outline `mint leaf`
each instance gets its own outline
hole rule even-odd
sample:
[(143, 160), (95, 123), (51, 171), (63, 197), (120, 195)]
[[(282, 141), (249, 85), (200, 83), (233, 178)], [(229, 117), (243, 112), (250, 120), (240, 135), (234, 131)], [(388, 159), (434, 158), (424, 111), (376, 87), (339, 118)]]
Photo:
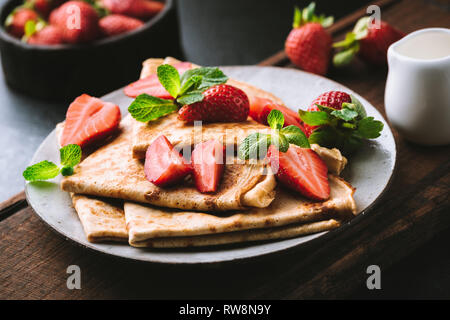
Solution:
[(355, 110), (359, 115), (359, 116), (361, 119), (366, 117), (367, 116), (366, 111), (364, 107), (361, 103), (354, 95), (350, 95), (351, 97), (352, 102), (351, 105), (346, 104), (348, 103), (343, 103), (343, 107), (347, 106), (350, 108)]
[(275, 133), (271, 135), (271, 144), (275, 145), (281, 152), (287, 152), (289, 148), (289, 142), (288, 140), (283, 134), (279, 133)]
[(357, 131), (356, 129), (356, 134), (361, 137), (367, 139), (374, 139), (380, 136), (384, 125), (381, 121), (374, 120), (374, 118), (372, 117), (367, 117), (359, 121)]
[(183, 96), (185, 94), (189, 91), (196, 90), (200, 84), (202, 79), (202, 76), (198, 75), (194, 75), (186, 80), (183, 85), (179, 93), (179, 96)]
[(310, 148), (310, 145), (308, 139), (303, 131), (298, 127), (294, 125), (291, 125), (286, 127), (282, 128), (280, 132), (284, 135), (290, 144), (294, 144), (303, 148)]
[(238, 151), (238, 158), (245, 160), (252, 158), (253, 159), (261, 159), (265, 157), (267, 153), (268, 148), (271, 143), (271, 135), (257, 132), (252, 134), (251, 134), (244, 139), (240, 145)]
[(61, 164), (62, 166), (73, 167), (78, 164), (81, 160), (82, 152), (80, 146), (75, 144), (69, 144), (60, 149), (60, 158)]
[(308, 139), (310, 144), (317, 144), (321, 146), (330, 148), (336, 146), (337, 137), (338, 133), (331, 127), (324, 127), (317, 129), (310, 135)]
[(345, 121), (350, 121), (354, 119), (358, 116), (358, 113), (355, 111), (347, 107), (345, 107), (339, 110), (335, 110), (330, 114), (336, 117)]
[(181, 86), (184, 87), (185, 83), (193, 76), (201, 76), (202, 80), (196, 89), (205, 90), (215, 85), (222, 84), (228, 81), (228, 77), (217, 67), (202, 67), (200, 68), (190, 69), (183, 73), (181, 77)]
[(173, 98), (176, 98), (180, 92), (181, 86), (180, 80), (180, 76), (176, 68), (168, 64), (162, 64), (157, 69), (157, 75), (160, 82)]
[(69, 176), (73, 175), (74, 171), (74, 168), (71, 166), (66, 166), (61, 169), (61, 174), (64, 176)]
[(23, 177), (28, 181), (48, 180), (54, 178), (58, 175), (60, 170), (58, 166), (55, 164), (46, 160), (43, 161), (28, 167), (26, 169), (23, 173)]
[(189, 105), (198, 102), (202, 101), (204, 97), (201, 91), (192, 91), (180, 96), (177, 100), (177, 102), (181, 105)]
[(267, 121), (270, 127), (275, 130), (279, 130), (283, 127), (284, 123), (284, 117), (281, 111), (275, 109), (271, 111), (267, 117)]
[(302, 121), (309, 125), (315, 126), (328, 124), (332, 121), (330, 117), (326, 112), (322, 111), (307, 111), (299, 110), (299, 115)]
[(172, 100), (168, 100), (162, 99), (145, 94), (141, 94), (132, 102), (128, 109), (133, 118), (139, 121), (144, 122), (151, 121), (174, 112), (178, 110), (178, 106), (176, 106)]

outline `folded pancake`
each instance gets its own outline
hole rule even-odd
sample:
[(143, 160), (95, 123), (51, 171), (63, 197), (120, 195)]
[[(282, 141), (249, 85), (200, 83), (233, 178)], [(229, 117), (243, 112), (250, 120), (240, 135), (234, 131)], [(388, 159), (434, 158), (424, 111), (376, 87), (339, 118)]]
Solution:
[(123, 242), (127, 242), (128, 238), (128, 232), (126, 228), (125, 218), (123, 208), (123, 202), (113, 202), (77, 194), (71, 194), (73, 205), (79, 217), (88, 241), (93, 242), (114, 241)]
[(268, 169), (269, 165), (263, 161), (245, 164), (239, 163), (226, 164), (223, 177), (216, 193), (212, 194), (203, 194), (198, 191), (192, 181), (186, 181), (179, 185), (167, 188), (161, 188), (146, 180), (143, 161), (133, 158), (131, 152), (131, 117), (127, 116), (122, 121), (120, 127), (121, 132), (115, 139), (88, 156), (76, 167), (73, 175), (63, 179), (61, 185), (64, 191), (95, 196), (114, 198), (139, 202), (148, 203), (159, 206), (189, 210), (212, 211), (221, 211), (241, 209), (248, 207), (266, 207), (274, 200), (276, 182), (274, 176)]
[(124, 205), (125, 217), (129, 234), (129, 241), (130, 245), (146, 243), (147, 240), (157, 238), (195, 236), (201, 235), (234, 232), (243, 230), (278, 227), (291, 224), (307, 223), (334, 218), (339, 219), (348, 219), (357, 211), (353, 197), (354, 189), (342, 179), (333, 175), (329, 176), (331, 193), (328, 201), (314, 202), (303, 197), (296, 193), (290, 192), (280, 188), (277, 192), (276, 198), (271, 205), (265, 208), (254, 208), (244, 211), (219, 214), (212, 214), (189, 211), (171, 210), (127, 202)]
[[(145, 153), (149, 145), (160, 135), (165, 135), (172, 144), (179, 149), (191, 146), (200, 142), (215, 139), (226, 145), (238, 145), (245, 137), (254, 132), (267, 130), (269, 128), (255, 121), (249, 117), (246, 121), (238, 123), (206, 123), (199, 127), (179, 121), (176, 113), (169, 116), (145, 123), (133, 120), (134, 133), (133, 142), (133, 156), (138, 159), (145, 159)], [(251, 85), (230, 79), (227, 83), (243, 90), (248, 96), (250, 100), (256, 96), (267, 98), (282, 104), (281, 100), (272, 94)], [(175, 64), (181, 62), (171, 57), (164, 59), (149, 59), (144, 62), (140, 78), (144, 78), (155, 73), (159, 65), (164, 64)], [(194, 64), (193, 67), (199, 67)], [(158, 126), (158, 130), (154, 129)]]

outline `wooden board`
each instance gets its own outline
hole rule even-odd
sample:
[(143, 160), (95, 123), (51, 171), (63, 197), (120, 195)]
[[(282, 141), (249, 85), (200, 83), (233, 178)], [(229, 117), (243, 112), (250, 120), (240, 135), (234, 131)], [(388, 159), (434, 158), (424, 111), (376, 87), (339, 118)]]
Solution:
[[(134, 263), (109, 257), (81, 248), (57, 235), (42, 222), (26, 204), (23, 193), (0, 205), (0, 299), (42, 299), (177, 298), (343, 298), (351, 294), (353, 290), (365, 283), (367, 276), (365, 270), (368, 265), (377, 264), (384, 270), (412, 252), (436, 234), (450, 225), (450, 147), (429, 148), (417, 146), (409, 143), (395, 133), (398, 147), (397, 169), (391, 186), (381, 201), (358, 223), (347, 226), (345, 231), (319, 243), (313, 243), (303, 248), (237, 265), (229, 264), (208, 267), (188, 266), (166, 266)], [(392, 23), (407, 32), (430, 26), (450, 27), (450, 14), (437, 7), (419, 0), (405, 0), (393, 4), (382, 11), (382, 19)], [(356, 63), (350, 68), (342, 70), (331, 70), (328, 77), (342, 83), (363, 96), (384, 113), (383, 99), (386, 70), (369, 69), (361, 63)], [(82, 290), (68, 290), (66, 286), (66, 268), (73, 264), (81, 266)], [(278, 53), (278, 59), (272, 58), (272, 64), (291, 67)], [(352, 23), (348, 24), (335, 35), (335, 40), (341, 39)]]

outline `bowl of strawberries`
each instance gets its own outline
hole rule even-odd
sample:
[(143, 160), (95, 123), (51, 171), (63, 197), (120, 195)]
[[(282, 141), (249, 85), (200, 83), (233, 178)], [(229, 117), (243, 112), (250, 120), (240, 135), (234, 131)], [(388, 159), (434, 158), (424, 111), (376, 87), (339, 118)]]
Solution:
[(172, 0), (11, 0), (4, 3), (0, 10), (0, 43), (1, 59), (6, 82), (13, 88), (31, 96), (53, 100), (70, 100), (84, 92), (99, 96), (122, 86), (138, 78), (138, 71), (143, 60), (149, 56), (179, 55), (178, 27)]

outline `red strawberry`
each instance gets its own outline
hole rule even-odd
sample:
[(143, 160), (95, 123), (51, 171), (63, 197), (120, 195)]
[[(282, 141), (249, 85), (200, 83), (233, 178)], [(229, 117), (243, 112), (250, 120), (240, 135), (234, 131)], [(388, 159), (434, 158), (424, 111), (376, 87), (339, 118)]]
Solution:
[(301, 10), (297, 6), (295, 10), (293, 28), (287, 38), (285, 44), (285, 51), (291, 62), (300, 68), (306, 71), (322, 75), (326, 73), (328, 68), (332, 47), (332, 40), (330, 35), (323, 29), (333, 24), (333, 17), (326, 17), (323, 15), (318, 16), (314, 13), (315, 9), (315, 4), (313, 1), (309, 6)]
[(158, 13), (164, 8), (164, 4), (160, 2), (156, 1), (142, 0), (101, 0), (104, 7), (114, 14), (119, 14), (137, 18), (146, 20), (154, 16)]
[[(145, 78), (139, 80), (125, 87), (124, 92), (127, 96), (135, 98), (141, 94), (145, 93), (152, 96), (158, 97), (162, 99), (174, 99), (165, 89), (160, 83), (156, 74), (153, 74)], [(178, 71), (181, 75), (187, 70), (192, 68), (192, 64), (188, 62), (181, 62), (173, 65)]]
[(376, 28), (375, 25), (371, 24), (368, 27), (368, 33), (366, 37), (360, 40), (360, 45), (359, 54), (361, 58), (370, 63), (377, 65), (387, 65), (387, 51), (390, 45), (395, 42), (402, 38), (406, 34), (396, 29), (384, 21), (380, 21), (380, 28)]
[(330, 195), (330, 189), (327, 174), (328, 170), (326, 165), (322, 159), (311, 149), (291, 145), (286, 153), (280, 152), (274, 145), (270, 145), (267, 155), (273, 171), (280, 182), (291, 189), (299, 192), (310, 199), (322, 201), (328, 199)]
[(383, 21), (380, 21), (379, 25), (370, 22), (370, 17), (364, 17), (359, 19), (352, 32), (349, 32), (346, 36), (345, 40), (338, 42), (332, 45), (337, 48), (342, 48), (342, 50), (335, 55), (333, 59), (334, 65), (338, 67), (346, 65), (350, 63), (357, 52), (361, 58), (370, 64), (382, 66), (387, 65), (387, 51), (390, 45), (402, 38), (405, 34)]
[(170, 185), (183, 179), (190, 173), (192, 169), (191, 167), (180, 153), (174, 149), (172, 145), (165, 136), (161, 135), (148, 147), (146, 154), (144, 169), (147, 180), (158, 186), (162, 187)]
[(103, 34), (107, 36), (113, 36), (128, 32), (141, 27), (144, 23), (140, 20), (122, 15), (117, 14), (113, 14), (102, 18), (99, 22), (100, 28)]
[(7, 17), (5, 24), (8, 32), (12, 35), (16, 37), (21, 38), (25, 33), (24, 29), (26, 22), (31, 20), (36, 22), (38, 19), (38, 14), (31, 9), (26, 8), (22, 8), (18, 7)]
[(51, 12), (49, 19), (50, 24), (60, 27), (63, 33), (63, 37), (65, 42), (73, 44), (88, 42), (96, 39), (100, 35), (98, 21), (99, 23), (99, 17), (97, 11), (92, 6), (85, 2), (81, 1), (69, 1)]
[(191, 158), (196, 186), (199, 191), (203, 193), (217, 191), (218, 186), (224, 171), (225, 148), (222, 144), (215, 140), (208, 140), (210, 141), (199, 143), (192, 152)]
[(304, 130), (302, 123), (298, 114), (294, 111), (282, 105), (274, 103), (272, 100), (267, 99), (258, 97), (251, 98), (250, 106), (250, 110), (249, 115), (256, 121), (264, 125), (268, 125), (267, 121), (267, 117), (270, 113), (274, 109), (278, 110), (282, 112), (284, 117), (284, 126), (294, 125), (298, 127), (303, 131)]
[(38, 31), (29, 38), (27, 42), (30, 44), (37, 45), (54, 45), (61, 44), (65, 41), (63, 41), (63, 36), (62, 31), (58, 27), (50, 25), (46, 26), (42, 29), (43, 30)]
[(84, 94), (76, 98), (69, 107), (66, 115), (66, 119), (63, 132), (61, 138), (61, 145), (64, 146), (68, 144), (77, 144), (82, 147), (100, 140), (112, 133), (117, 129), (121, 118), (120, 108), (113, 103), (105, 102), (97, 98), (92, 97), (86, 94)]
[(332, 38), (319, 23), (308, 23), (298, 28), (294, 28), (290, 33), (285, 43), (285, 51), (291, 62), (300, 68), (306, 71), (317, 74), (322, 75), (326, 74), (328, 68), (331, 52)]
[(224, 84), (220, 84), (212, 87), (203, 92), (204, 99), (202, 101), (183, 106), (179, 111), (178, 118), (182, 121), (189, 123), (199, 120), (207, 122), (239, 122), (244, 121), (247, 119), (249, 112), (249, 101), (247, 95), (242, 90), (232, 86)]
[(25, 4), (30, 7), (37, 11), (41, 16), (46, 17), (48, 16), (54, 6), (53, 5), (52, 0), (26, 0)]
[[(352, 101), (351, 97), (348, 93), (339, 91), (330, 91), (322, 94), (316, 98), (308, 108), (307, 111), (320, 111), (316, 104), (339, 110), (342, 108), (342, 104), (346, 102), (349, 103)], [(304, 123), (304, 127), (306, 131), (306, 135), (309, 137), (311, 134), (318, 126), (310, 126)]]

